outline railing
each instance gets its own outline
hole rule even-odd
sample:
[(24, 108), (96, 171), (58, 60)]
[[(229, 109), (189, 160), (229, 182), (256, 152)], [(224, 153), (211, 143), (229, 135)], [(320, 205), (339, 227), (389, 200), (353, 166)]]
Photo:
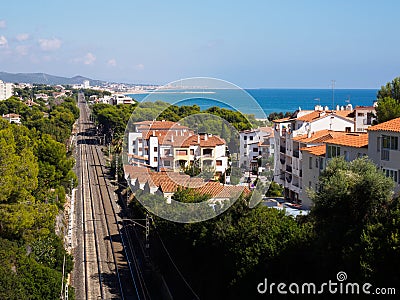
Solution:
[(293, 156), (297, 158), (299, 158), (299, 150), (294, 150), (293, 152)]
[(381, 154), (381, 160), (389, 161), (390, 157), (390, 150), (388, 149), (382, 149)]
[(282, 146), (280, 146), (280, 152), (282, 153), (286, 153), (286, 147)]

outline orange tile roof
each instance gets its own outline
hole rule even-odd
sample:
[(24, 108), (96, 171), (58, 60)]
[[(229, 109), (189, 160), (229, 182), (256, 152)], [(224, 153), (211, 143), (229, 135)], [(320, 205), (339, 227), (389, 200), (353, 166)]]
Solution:
[(326, 145), (324, 144), (325, 145), (320, 145), (316, 146), (306, 147), (300, 148), (301, 151), (305, 151), (313, 155), (320, 156), (321, 156), (325, 155), (326, 151)]
[(186, 126), (184, 126), (176, 122), (168, 121), (144, 121), (140, 122), (134, 123), (134, 125), (140, 125), (136, 127), (139, 130), (173, 130), (186, 129), (190, 129)]
[(381, 131), (400, 132), (400, 118), (396, 118), (379, 124), (377, 125), (372, 126), (367, 129), (369, 131), (376, 131), (380, 130)]
[(273, 121), (274, 123), (278, 123), (290, 121), (290, 118), (288, 117), (283, 118), (274, 120)]
[[(296, 120), (301, 121), (307, 122), (311, 122), (313, 120), (320, 118), (321, 113), (324, 113), (320, 111), (314, 111), (312, 112), (307, 114), (300, 117), (296, 118)], [(325, 112), (324, 117), (326, 114)]]
[(193, 132), (188, 132), (182, 135), (176, 135), (172, 133), (167, 134), (163, 135), (159, 135), (159, 144), (164, 145), (172, 145), (178, 147), (187, 148), (191, 146), (200, 145), (200, 147), (214, 147), (218, 145), (222, 145), (226, 144), (225, 140), (217, 136), (213, 135), (208, 135), (207, 138), (203, 135), (194, 135)]
[[(297, 118), (296, 120), (307, 122), (311, 122), (311, 121), (326, 117), (326, 116), (331, 115), (332, 115), (332, 111), (314, 111), (310, 113)], [(352, 111), (338, 110), (339, 111), (333, 111), (333, 115), (335, 115), (346, 118), (351, 118)]]
[(299, 135), (293, 138), (293, 141), (297, 141), (303, 143), (321, 143), (331, 139), (345, 134), (345, 132), (334, 131), (328, 130), (324, 129), (326, 130), (315, 131), (317, 132), (312, 132), (311, 136), (309, 138), (307, 134), (301, 135)]
[(144, 167), (140, 167), (131, 165), (125, 165), (123, 166), (124, 170), (124, 173), (129, 173), (129, 175), (134, 176), (137, 174), (142, 173), (147, 173), (148, 171), (148, 169)]
[(172, 193), (176, 192), (179, 187), (193, 188), (197, 193), (210, 195), (213, 198), (226, 198), (237, 197), (244, 192), (246, 194), (250, 193), (249, 189), (245, 186), (238, 186), (224, 185), (218, 182), (202, 182), (198, 181), (198, 178), (192, 178), (193, 181), (188, 184), (184, 185), (178, 184), (174, 181), (162, 182), (160, 185), (160, 189), (165, 193)]
[(359, 148), (363, 148), (368, 147), (368, 134), (366, 133), (346, 133), (345, 135), (334, 138), (328, 141), (327, 142), (327, 143), (337, 145), (352, 147)]

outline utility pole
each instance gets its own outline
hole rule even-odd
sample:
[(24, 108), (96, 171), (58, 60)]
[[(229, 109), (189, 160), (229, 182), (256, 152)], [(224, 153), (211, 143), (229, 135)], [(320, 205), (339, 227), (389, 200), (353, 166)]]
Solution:
[(118, 155), (116, 152), (115, 159), (115, 169), (116, 167), (115, 171), (116, 169), (115, 174), (115, 180), (118, 184)]
[(331, 80), (332, 86), (332, 108), (331, 110), (335, 109), (334, 108), (334, 93), (335, 85), (336, 81), (335, 80)]
[(148, 213), (146, 213), (146, 220), (145, 237), (145, 242), (146, 254), (148, 257), (150, 245), (149, 242), (150, 226), (150, 218)]

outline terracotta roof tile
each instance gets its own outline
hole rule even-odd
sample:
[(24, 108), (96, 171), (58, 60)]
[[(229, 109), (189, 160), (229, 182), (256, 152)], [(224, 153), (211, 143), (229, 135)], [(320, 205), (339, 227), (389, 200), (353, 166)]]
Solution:
[(305, 151), (313, 155), (320, 156), (324, 156), (326, 152), (326, 146), (325, 144), (323, 145), (314, 146), (310, 147), (306, 147), (300, 148), (301, 151)]
[(397, 119), (393, 119), (386, 122), (381, 123), (377, 125), (372, 126), (367, 129), (369, 131), (376, 131), (380, 130), (381, 131), (400, 132), (400, 118), (395, 118)]
[(366, 133), (346, 133), (345, 135), (331, 139), (331, 140), (327, 141), (327, 143), (337, 145), (352, 147), (359, 148), (368, 147), (368, 134)]
[(293, 138), (294, 141), (297, 141), (303, 143), (321, 143), (331, 139), (335, 137), (341, 136), (345, 134), (345, 132), (334, 131), (328, 130), (324, 129), (326, 130), (315, 131), (317, 132), (312, 132), (311, 136), (309, 138), (307, 134), (299, 135)]
[(285, 117), (285, 118), (273, 120), (274, 123), (280, 123), (290, 121), (290, 118), (289, 117)]

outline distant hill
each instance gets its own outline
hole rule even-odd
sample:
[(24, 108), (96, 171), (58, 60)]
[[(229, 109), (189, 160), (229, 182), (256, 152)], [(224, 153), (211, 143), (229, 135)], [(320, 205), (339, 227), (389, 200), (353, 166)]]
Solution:
[(91, 86), (101, 85), (105, 83), (105, 81), (95, 80), (81, 76), (75, 76), (71, 78), (56, 76), (44, 73), (15, 73), (0, 72), (0, 80), (5, 82), (18, 83), (44, 84), (53, 85), (65, 85), (82, 84), (84, 80), (89, 80)]

